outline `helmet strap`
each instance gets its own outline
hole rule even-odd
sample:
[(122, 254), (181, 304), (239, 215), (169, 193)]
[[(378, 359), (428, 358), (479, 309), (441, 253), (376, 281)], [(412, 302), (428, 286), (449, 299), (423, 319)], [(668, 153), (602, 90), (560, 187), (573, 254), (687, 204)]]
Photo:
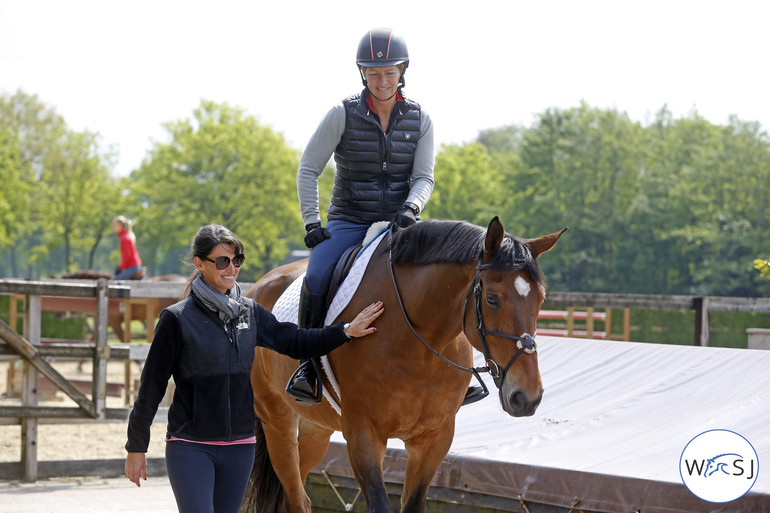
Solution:
[(365, 77), (364, 68), (360, 66), (357, 68), (359, 69), (359, 73), (361, 77), (364, 87), (368, 89), (368, 85), (367, 81)]
[(373, 93), (371, 89), (367, 87), (368, 92), (369, 90), (369, 94), (379, 101), (383, 102), (387, 102), (393, 98), (399, 93), (400, 89), (400, 88), (397, 89), (395, 93), (386, 99), (382, 99)]

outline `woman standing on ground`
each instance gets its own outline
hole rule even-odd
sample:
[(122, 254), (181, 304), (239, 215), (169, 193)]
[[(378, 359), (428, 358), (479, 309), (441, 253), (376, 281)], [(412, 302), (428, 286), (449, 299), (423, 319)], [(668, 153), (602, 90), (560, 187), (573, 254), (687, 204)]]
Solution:
[(294, 358), (309, 358), (323, 355), (356, 337), (362, 337), (377, 331), (371, 324), (384, 311), (379, 301), (366, 308), (349, 324), (343, 322), (320, 329), (299, 329), (294, 323), (280, 322), (266, 309), (249, 298), (243, 297), (236, 280), (245, 257), (243, 244), (230, 230), (220, 225), (212, 224), (199, 228), (191, 247), (191, 260), (194, 270), (189, 279), (184, 299), (162, 311), (142, 374), (140, 386), (129, 421), (125, 472), (130, 481), (140, 487), (140, 479), (146, 480), (147, 468), (145, 454), (149, 445), (151, 424), (166, 390), (169, 379), (173, 376), (176, 387), (169, 411), (166, 439), (166, 464), (169, 479), (180, 513), (238, 513), (253, 465), (256, 421), (250, 374), (256, 346), (266, 347)]

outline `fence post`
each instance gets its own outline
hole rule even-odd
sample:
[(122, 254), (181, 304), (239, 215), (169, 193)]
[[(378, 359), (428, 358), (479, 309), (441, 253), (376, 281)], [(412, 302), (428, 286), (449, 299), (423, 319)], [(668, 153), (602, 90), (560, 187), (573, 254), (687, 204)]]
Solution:
[[(18, 301), (20, 300), (25, 301), (25, 296), (21, 295), (11, 294), (9, 297), (10, 301), (9, 306), (9, 325), (13, 331), (18, 332)], [(14, 359), (10, 359), (9, 362), (6, 390), (7, 397), (12, 397), (16, 371), (15, 366), (18, 360)]]
[[(132, 339), (131, 326), (131, 321), (133, 317), (132, 309), (134, 300), (127, 298), (123, 300), (124, 309), (123, 322), (123, 338), (122, 342), (130, 344)], [(127, 407), (130, 405), (132, 396), (131, 361), (129, 358), (124, 361), (124, 403)]]
[(710, 299), (707, 297), (695, 297), (693, 300), (693, 305), (695, 312), (695, 327), (694, 334), (695, 336), (694, 345), (699, 346), (710, 346)]
[(626, 341), (630, 341), (630, 308), (624, 308), (623, 329), (623, 339)]
[(594, 320), (593, 316), (594, 312), (594, 308), (589, 306), (586, 310), (587, 315), (586, 320), (586, 338), (593, 339), (594, 327)]
[[(21, 468), (23, 479), (30, 482), (38, 481), (38, 456), (37, 451), (39, 422), (37, 418), (25, 417), (21, 419), (21, 444), (22, 448), (21, 461)], [(28, 341), (32, 344), (38, 346), (41, 342), (41, 323), (42, 301), (40, 295), (28, 295), (25, 299), (25, 309), (24, 332)], [(22, 392), (22, 402), (24, 406), (38, 406), (39, 375), (38, 370), (24, 359), (24, 366)]]
[(106, 278), (102, 278), (97, 281), (96, 300), (97, 304), (96, 317), (96, 332), (93, 365), (92, 380), (92, 397), (94, 408), (94, 414), (95, 418), (103, 420), (105, 418), (106, 398), (106, 364), (109, 357), (107, 344), (108, 312), (109, 307), (108, 282)]

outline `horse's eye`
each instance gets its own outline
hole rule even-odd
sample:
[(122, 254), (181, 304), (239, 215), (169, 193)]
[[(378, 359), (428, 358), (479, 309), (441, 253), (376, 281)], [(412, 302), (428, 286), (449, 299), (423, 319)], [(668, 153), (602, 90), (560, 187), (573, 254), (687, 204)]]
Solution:
[(499, 299), (497, 295), (493, 294), (487, 294), (486, 297), (486, 301), (489, 306), (497, 308), (499, 305)]

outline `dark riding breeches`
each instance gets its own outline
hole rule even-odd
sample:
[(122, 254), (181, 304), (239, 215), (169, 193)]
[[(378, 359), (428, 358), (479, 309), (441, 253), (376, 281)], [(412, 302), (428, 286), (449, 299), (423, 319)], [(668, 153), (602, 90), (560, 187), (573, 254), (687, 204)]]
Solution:
[(180, 441), (166, 442), (166, 463), (169, 479), (180, 513), (239, 513), (253, 465), (255, 453), (254, 444), (222, 445), (211, 445)]

